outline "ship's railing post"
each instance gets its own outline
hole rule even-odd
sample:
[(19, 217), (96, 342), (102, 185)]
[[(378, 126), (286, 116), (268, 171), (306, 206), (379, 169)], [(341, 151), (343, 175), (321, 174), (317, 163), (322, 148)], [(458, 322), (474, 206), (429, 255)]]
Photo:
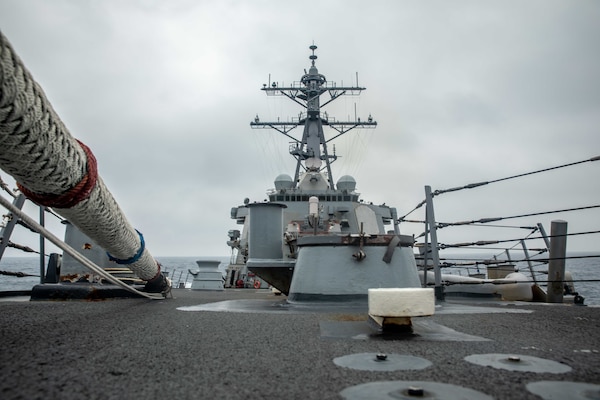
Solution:
[[(19, 219), (17, 216), (9, 212), (8, 214), (9, 216), (5, 226), (0, 229), (0, 261), (10, 240), (10, 237)], [(12, 204), (19, 209), (22, 209), (26, 198), (23, 194), (19, 194), (18, 196), (14, 197)]]
[[(39, 252), (40, 274), (40, 284), (43, 284), (45, 281), (45, 240), (44, 236), (40, 234), (39, 237), (39, 245), (40, 247)], [(39, 206), (39, 222), (42, 227), (45, 227), (45, 206)]]
[(529, 270), (534, 283), (535, 284), (537, 285), (537, 281), (534, 272), (529, 253), (524, 240), (522, 239), (520, 240), (525, 256), (526, 260), (528, 264)]
[(429, 253), (429, 230), (427, 222), (427, 211), (426, 213), (425, 233), (424, 240), (423, 263), (423, 285), (422, 283), (423, 288), (427, 288), (428, 282), (428, 267)]
[(394, 232), (396, 235), (400, 235), (399, 222), (396, 208), (391, 208), (391, 215), (393, 223)]
[(541, 223), (538, 223), (537, 226), (544, 241), (547, 249), (551, 248), (550, 247), (550, 240), (547, 235), (543, 226)]
[(567, 222), (562, 220), (555, 220), (551, 222), (551, 236), (549, 254), (548, 277), (549, 281), (547, 295), (547, 303), (562, 303), (563, 301), (565, 267), (567, 232)]
[(435, 285), (435, 296), (437, 300), (444, 301), (444, 289), (441, 283), (441, 272), (439, 262), (439, 256), (436, 226), (433, 203), (433, 198), (430, 186), (425, 186), (426, 202), (426, 223), (431, 241), (432, 259), (434, 271)]

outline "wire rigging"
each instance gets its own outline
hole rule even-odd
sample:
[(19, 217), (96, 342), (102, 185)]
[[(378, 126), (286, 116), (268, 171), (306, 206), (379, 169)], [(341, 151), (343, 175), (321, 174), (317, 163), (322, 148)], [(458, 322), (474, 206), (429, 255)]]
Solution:
[(542, 215), (565, 212), (577, 211), (595, 208), (600, 208), (600, 205), (593, 205), (591, 206), (587, 206), (572, 208), (547, 211), (533, 213), (521, 214), (510, 216), (502, 217), (482, 218), (478, 220), (465, 221), (450, 223), (438, 223), (436, 228), (441, 229), (450, 226), (470, 225), (471, 224), (480, 223), (484, 224), (489, 222), (493, 222), (508, 219), (521, 218), (526, 217)]
[(553, 170), (567, 167), (584, 163), (589, 162), (596, 161), (600, 160), (600, 156), (596, 156), (589, 159), (579, 161), (561, 165), (538, 170), (506, 177), (493, 180), (475, 183), (468, 184), (461, 187), (457, 187), (443, 190), (437, 190), (433, 192), (433, 196), (449, 192), (457, 191), (465, 189), (470, 189), (489, 184), (517, 178)]
[[(527, 236), (529, 237), (514, 239), (492, 240), (482, 240), (474, 242), (451, 244), (438, 243), (438, 247), (441, 249), (462, 247), (473, 246), (483, 246), (491, 244), (496, 244), (512, 242), (523, 240), (543, 239), (545, 236)], [(565, 235), (547, 235), (546, 237), (550, 238), (555, 237), (575, 236), (591, 234), (596, 234), (600, 233), (600, 229), (596, 231), (589, 231), (585, 232), (569, 233)]]
[[(600, 160), (600, 156), (596, 156), (591, 158), (561, 165), (515, 175), (511, 176), (488, 181), (467, 184), (465, 185), (448, 189), (436, 190), (432, 192), (432, 196), (434, 197), (440, 194), (458, 191), (465, 189), (471, 189), (489, 184), (517, 178), (540, 173), (558, 169), (576, 165)], [(403, 222), (405, 218), (421, 207), (426, 203), (426, 198), (419, 203), (410, 211), (398, 219), (399, 222)]]

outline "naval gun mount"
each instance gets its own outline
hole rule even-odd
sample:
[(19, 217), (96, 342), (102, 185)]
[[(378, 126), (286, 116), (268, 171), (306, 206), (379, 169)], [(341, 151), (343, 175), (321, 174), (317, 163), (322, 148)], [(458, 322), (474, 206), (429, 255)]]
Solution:
[[(232, 209), (232, 217), (245, 226), (240, 240), (241, 248), (247, 248), (246, 265), (248, 269), (288, 296), (288, 301), (335, 301), (365, 299), (369, 288), (421, 287), (412, 249), (414, 236), (400, 235), (396, 224), (397, 214), (394, 208), (362, 202), (355, 191), (356, 181), (350, 176), (342, 176), (333, 191), (323, 184), (324, 178), (320, 173), (306, 174), (297, 188), (292, 187), (291, 177), (283, 174), (276, 178), (275, 189), (269, 194), (269, 202), (251, 203)], [(386, 226), (393, 223), (395, 229), (386, 233)]]

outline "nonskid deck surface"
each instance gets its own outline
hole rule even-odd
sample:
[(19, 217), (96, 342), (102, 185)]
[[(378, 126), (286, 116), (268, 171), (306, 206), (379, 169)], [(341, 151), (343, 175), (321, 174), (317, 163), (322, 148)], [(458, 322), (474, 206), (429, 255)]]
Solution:
[[(264, 290), (229, 290), (222, 292), (208, 292), (174, 289), (174, 299), (162, 301), (127, 299), (88, 302), (72, 301), (0, 302), (0, 326), (3, 349), (0, 353), (0, 396), (4, 399), (27, 398), (128, 398), (137, 399), (172, 398), (269, 399), (273, 398), (334, 399), (353, 395), (347, 389), (363, 384), (392, 381), (448, 384), (477, 391), (494, 398), (540, 399), (526, 389), (529, 383), (544, 381), (565, 381), (597, 384), (600, 380), (600, 308), (575, 306), (447, 301), (436, 309), (435, 316), (414, 320), (413, 335), (381, 335), (367, 325), (365, 307), (319, 307), (286, 305), (285, 298)], [(524, 372), (478, 365), (464, 359), (470, 355), (498, 355), (521, 356), (523, 366), (533, 358), (551, 361), (570, 367), (569, 372)], [(370, 370), (358, 365), (342, 366), (339, 360), (369, 358), (369, 354), (387, 356), (385, 368)], [(383, 388), (397, 384), (363, 386), (375, 398)], [(419, 368), (411, 364), (414, 359), (423, 360)]]

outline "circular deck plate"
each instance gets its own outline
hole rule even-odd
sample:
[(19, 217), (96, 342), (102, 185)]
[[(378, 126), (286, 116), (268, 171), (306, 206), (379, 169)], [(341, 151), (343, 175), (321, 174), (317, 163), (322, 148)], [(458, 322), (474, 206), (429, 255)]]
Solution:
[[(391, 399), (396, 400), (400, 399), (413, 400), (418, 398), (429, 399), (443, 399), (450, 400), (459, 399), (482, 400), (491, 400), (493, 398), (483, 393), (470, 389), (459, 386), (448, 384), (424, 381), (381, 381), (377, 382), (372, 382), (346, 388), (339, 393), (344, 399), (351, 400)], [(414, 388), (419, 388), (423, 390), (422, 395), (410, 395), (408, 391)]]
[(358, 370), (375, 371), (419, 370), (423, 369), (432, 365), (431, 361), (421, 358), (407, 355), (387, 354), (385, 360), (379, 360), (376, 353), (359, 353), (340, 357), (333, 359), (334, 363), (339, 366)]
[(600, 399), (600, 385), (587, 383), (563, 381), (539, 381), (537, 382), (533, 382), (526, 385), (527, 390), (545, 400), (560, 400), (564, 399), (577, 400), (585, 400)]
[(524, 355), (498, 354), (476, 354), (465, 357), (466, 361), (482, 366), (487, 366), (512, 371), (543, 373), (565, 373), (571, 371), (571, 367), (565, 364), (550, 360)]

